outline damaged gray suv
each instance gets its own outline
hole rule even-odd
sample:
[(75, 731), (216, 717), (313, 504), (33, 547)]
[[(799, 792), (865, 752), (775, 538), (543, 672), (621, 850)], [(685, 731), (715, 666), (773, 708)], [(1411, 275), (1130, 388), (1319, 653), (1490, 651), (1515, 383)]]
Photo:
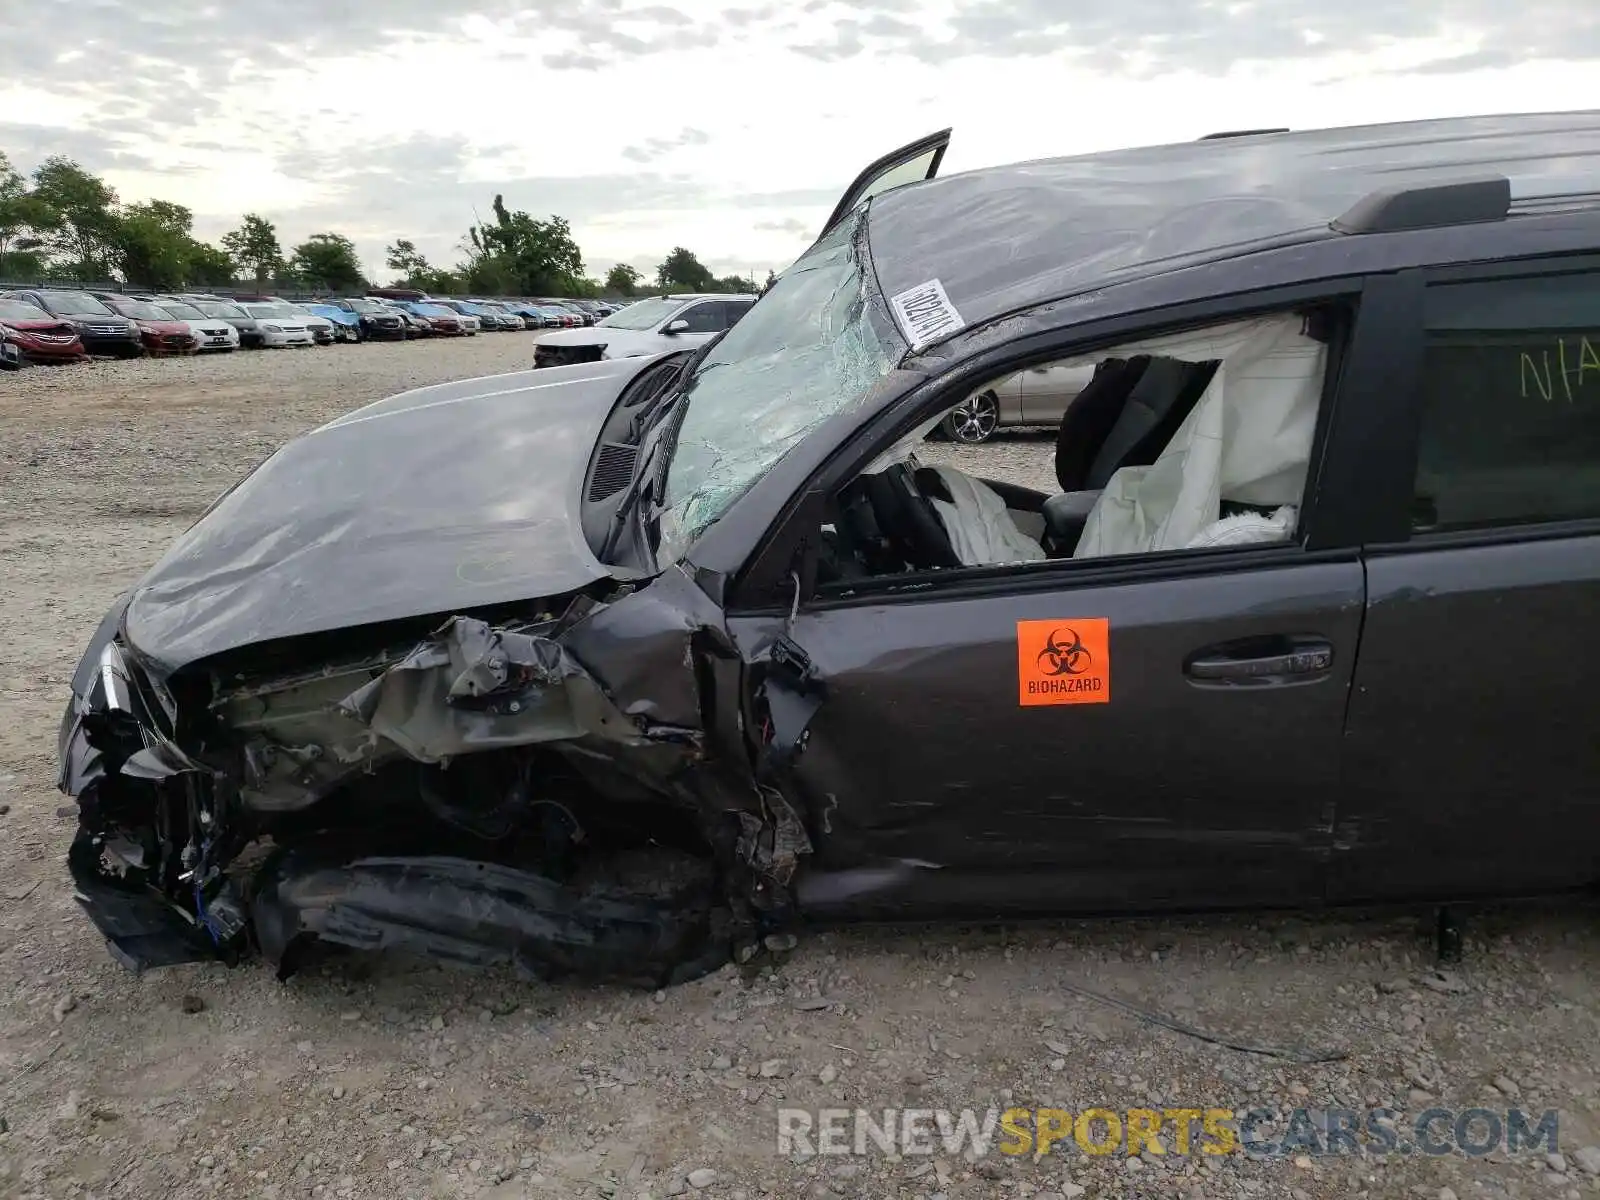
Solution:
[[(135, 967), (261, 954), (286, 977), (319, 946), (399, 949), (466, 964), (509, 962), (529, 974), (659, 985), (705, 972), (803, 920), (1090, 913), (1490, 896), (1593, 884), (1600, 744), (1591, 731), (1600, 571), (1600, 113), (1514, 116), (1299, 133), (1269, 131), (935, 178), (947, 132), (885, 157), (854, 183), (811, 248), (734, 327), (697, 349), (432, 386), (370, 404), (286, 445), (219, 500), (111, 610), (81, 660), (60, 734), (61, 785), (81, 811), (69, 862), (80, 901), (121, 960)], [(1049, 492), (965, 472), (958, 448), (927, 457), (921, 441), (952, 411), (1017, 372), (1059, 367), (1088, 377), (1060, 419)]]

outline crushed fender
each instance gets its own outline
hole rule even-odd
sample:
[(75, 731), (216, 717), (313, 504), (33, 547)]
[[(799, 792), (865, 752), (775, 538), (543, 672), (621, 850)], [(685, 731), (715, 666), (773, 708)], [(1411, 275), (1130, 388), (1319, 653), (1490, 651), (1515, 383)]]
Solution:
[[(136, 969), (259, 951), (287, 978), (312, 944), (409, 952), (470, 966), (504, 962), (531, 976), (660, 986), (712, 970), (792, 911), (792, 881), (811, 844), (804, 820), (778, 787), (759, 781), (747, 745), (710, 726), (707, 693), (734, 657), (678, 605), (627, 591), (602, 604), (580, 596), (560, 616), (503, 624), (457, 614), (420, 639), (381, 645), (373, 638), (239, 655), (177, 681), (155, 678), (113, 639), (93, 686), (77, 693), (62, 730), (62, 786), (79, 799), (80, 827), (70, 858), (79, 898), (121, 962)], [(675, 665), (665, 705), (644, 688)], [(608, 687), (580, 661), (574, 647), (608, 668)]]
[(338, 709), (418, 761), (434, 763), (456, 755), (544, 741), (577, 739), (588, 736), (637, 744), (643, 742), (638, 725), (615, 707), (596, 684), (559, 644), (547, 637), (493, 628), (485, 621), (457, 616), (393, 667), (341, 700)]

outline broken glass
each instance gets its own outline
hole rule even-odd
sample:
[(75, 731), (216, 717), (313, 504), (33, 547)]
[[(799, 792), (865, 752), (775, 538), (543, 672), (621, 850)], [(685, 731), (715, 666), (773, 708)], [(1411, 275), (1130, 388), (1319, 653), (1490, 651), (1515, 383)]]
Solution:
[(660, 530), (660, 558), (673, 561), (746, 490), (825, 420), (860, 404), (877, 383), (892, 370), (906, 349), (877, 307), (861, 227), (861, 213), (839, 225), (783, 275), (774, 287), (704, 355), (685, 387), (685, 411), (668, 470)]

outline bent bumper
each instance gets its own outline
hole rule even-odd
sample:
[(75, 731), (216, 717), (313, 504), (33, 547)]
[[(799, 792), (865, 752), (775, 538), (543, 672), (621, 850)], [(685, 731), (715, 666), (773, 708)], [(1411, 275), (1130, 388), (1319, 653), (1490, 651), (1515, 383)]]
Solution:
[[(651, 842), (570, 863), (564, 853), (528, 857), (525, 840), (505, 845), (496, 833), (476, 837), (486, 858), (460, 856), (398, 803), (411, 793), (399, 789), (388, 826), (296, 824), (293, 816), (340, 786), (342, 765), (323, 781), (312, 780), (292, 759), (249, 746), (234, 756), (214, 745), (185, 749), (173, 699), (118, 641), (121, 608), (108, 614), (78, 670), (58, 738), (59, 788), (78, 801), (79, 829), (68, 856), (77, 898), (119, 962), (135, 971), (215, 958), (234, 963), (256, 948), (286, 978), (314, 942), (365, 950), (399, 949), (462, 965), (509, 964), (531, 976), (658, 987), (693, 977), (728, 960), (734, 915), (720, 896), (718, 867), (711, 857)], [(537, 745), (592, 738), (647, 754), (668, 775), (696, 753), (674, 728), (653, 737), (628, 720), (556, 642), (461, 618), (346, 696), (337, 706), (351, 728), (370, 729), (378, 773), (400, 756), (434, 764), (489, 745)], [(442, 699), (464, 689), (485, 703), (453, 705)], [(418, 782), (418, 799), (436, 785)]]
[(52, 364), (75, 363), (84, 361), (90, 356), (81, 348), (18, 346), (16, 350), (21, 361), (44, 364)]
[(80, 334), (80, 338), (86, 351), (92, 355), (123, 357), (138, 357), (144, 354), (144, 343), (139, 336), (101, 336)]
[(729, 956), (725, 937), (718, 938), (713, 871), (709, 862), (686, 857), (676, 863), (651, 862), (646, 875), (611, 874), (565, 885), (525, 870), (492, 863), (448, 857), (369, 857), (341, 863), (289, 853), (268, 867), (251, 907), (262, 954), (284, 978), (295, 971), (299, 951), (310, 939), (362, 950), (400, 950), (473, 968), (507, 963), (527, 977), (548, 980), (567, 978), (601, 979), (641, 987), (660, 987), (704, 972), (697, 960), (709, 955), (717, 966)]

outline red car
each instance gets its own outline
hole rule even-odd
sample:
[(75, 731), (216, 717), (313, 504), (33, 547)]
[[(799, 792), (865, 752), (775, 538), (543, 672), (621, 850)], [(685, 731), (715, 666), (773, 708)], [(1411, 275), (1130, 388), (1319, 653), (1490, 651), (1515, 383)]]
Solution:
[(138, 326), (145, 349), (150, 355), (185, 355), (194, 353), (200, 343), (187, 322), (177, 320), (155, 304), (126, 297), (115, 297), (102, 294), (100, 298), (112, 311), (133, 321)]
[(25, 360), (37, 362), (75, 362), (87, 360), (88, 355), (73, 324), (61, 318), (52, 316), (35, 305), (21, 301), (0, 297), (0, 339), (17, 347)]
[(457, 336), (465, 333), (459, 314), (453, 310), (434, 303), (412, 301), (407, 304), (407, 311), (427, 321), (434, 335)]

